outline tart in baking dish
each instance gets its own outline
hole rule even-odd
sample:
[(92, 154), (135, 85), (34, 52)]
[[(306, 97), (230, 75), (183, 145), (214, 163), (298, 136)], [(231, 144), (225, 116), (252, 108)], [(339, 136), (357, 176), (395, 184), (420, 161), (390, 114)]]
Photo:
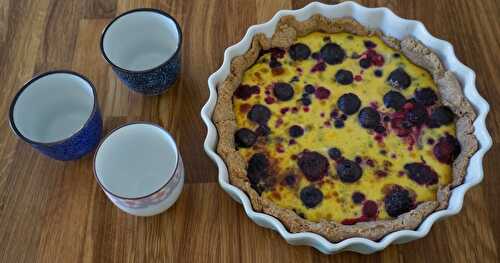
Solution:
[(253, 208), (278, 218), (293, 232), (310, 231), (318, 233), (334, 241), (356, 236), (377, 239), (394, 230), (415, 228), (430, 212), (446, 207), (451, 187), (461, 184), (468, 160), (478, 145), (472, 133), (473, 110), (462, 94), (460, 85), (451, 72), (445, 70), (436, 55), (416, 40), (409, 38), (399, 41), (366, 28), (351, 19), (329, 20), (317, 15), (306, 21), (300, 23), (292, 17), (282, 18), (273, 37), (269, 39), (262, 35), (257, 35), (247, 53), (233, 60), (231, 74), (219, 87), (218, 103), (213, 117), (220, 135), (218, 150), (229, 168), (231, 183), (242, 189), (251, 197)]

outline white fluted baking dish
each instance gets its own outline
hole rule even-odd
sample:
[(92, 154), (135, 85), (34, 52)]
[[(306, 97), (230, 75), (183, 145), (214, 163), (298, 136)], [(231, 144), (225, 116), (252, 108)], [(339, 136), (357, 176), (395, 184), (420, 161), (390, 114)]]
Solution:
[[(468, 189), (482, 181), (483, 175), (482, 159), (486, 151), (491, 147), (492, 141), (485, 124), (486, 116), (489, 110), (489, 105), (479, 94), (475, 86), (475, 73), (458, 60), (450, 43), (432, 36), (421, 22), (413, 20), (402, 19), (386, 8), (367, 8), (353, 2), (345, 2), (335, 5), (327, 5), (315, 2), (299, 10), (284, 10), (277, 12), (271, 20), (263, 24), (255, 25), (250, 27), (241, 41), (225, 50), (223, 65), (209, 77), (208, 82), (210, 94), (207, 102), (201, 110), (201, 116), (207, 127), (207, 135), (204, 145), (205, 151), (216, 164), (219, 171), (218, 179), (221, 186), (232, 198), (242, 204), (248, 217), (261, 226), (275, 230), (290, 244), (311, 246), (324, 253), (329, 254), (347, 250), (365, 254), (372, 253), (383, 249), (392, 243), (398, 244), (408, 242), (425, 236), (436, 221), (458, 213), (462, 208), (464, 196)], [(389, 234), (378, 241), (374, 241), (364, 238), (349, 238), (334, 244), (318, 234), (308, 232), (296, 233), (289, 232), (279, 220), (266, 214), (254, 211), (247, 195), (240, 189), (230, 184), (227, 167), (222, 159), (216, 152), (218, 136), (217, 131), (211, 119), (217, 100), (217, 85), (223, 82), (229, 73), (231, 60), (235, 57), (243, 54), (249, 49), (254, 35), (258, 33), (264, 33), (267, 37), (272, 37), (279, 19), (284, 16), (293, 15), (298, 21), (303, 21), (315, 14), (320, 14), (328, 18), (351, 17), (367, 27), (380, 30), (386, 35), (401, 39), (407, 36), (411, 36), (419, 40), (438, 55), (446, 68), (455, 74), (463, 87), (464, 93), (475, 109), (477, 117), (474, 123), (475, 135), (479, 142), (479, 149), (471, 158), (463, 184), (453, 189), (447, 209), (434, 212), (427, 217), (416, 230), (401, 230)]]

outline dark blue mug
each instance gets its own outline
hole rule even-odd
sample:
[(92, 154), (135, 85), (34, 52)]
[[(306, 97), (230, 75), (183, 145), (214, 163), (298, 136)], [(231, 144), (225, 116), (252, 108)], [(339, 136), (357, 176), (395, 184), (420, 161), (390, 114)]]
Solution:
[(47, 156), (59, 160), (75, 160), (92, 151), (99, 143), (102, 131), (102, 120), (97, 98), (96, 90), (90, 81), (82, 75), (71, 71), (61, 70), (47, 72), (36, 76), (25, 84), (15, 96), (10, 106), (9, 117), (10, 126), (17, 136)]
[(112, 20), (102, 32), (100, 45), (102, 54), (122, 82), (132, 90), (147, 95), (158, 95), (164, 92), (175, 83), (180, 71), (182, 34), (180, 26), (175, 19), (163, 11), (155, 9), (143, 8), (132, 10), (124, 13)]

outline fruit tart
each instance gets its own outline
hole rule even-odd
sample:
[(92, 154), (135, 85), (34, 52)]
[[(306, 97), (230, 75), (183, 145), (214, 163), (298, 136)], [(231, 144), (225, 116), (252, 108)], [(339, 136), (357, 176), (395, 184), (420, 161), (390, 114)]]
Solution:
[(331, 20), (316, 14), (306, 21), (299, 22), (292, 16), (282, 17), (271, 39), (257, 33), (247, 52), (231, 61), (231, 74), (218, 87), (218, 99), (213, 117), (219, 136), (217, 151), (228, 166), (230, 182), (248, 194), (254, 209), (278, 218), (292, 232), (315, 232), (334, 242), (351, 237), (361, 237), (376, 240), (393, 231), (404, 229), (415, 229), (430, 213), (447, 207), (451, 188), (462, 183), (469, 159), (477, 148), (477, 141), (473, 134), (474, 110), (464, 96), (460, 85), (453, 73), (446, 70), (436, 54), (412, 37), (399, 40), (363, 26), (351, 18)]

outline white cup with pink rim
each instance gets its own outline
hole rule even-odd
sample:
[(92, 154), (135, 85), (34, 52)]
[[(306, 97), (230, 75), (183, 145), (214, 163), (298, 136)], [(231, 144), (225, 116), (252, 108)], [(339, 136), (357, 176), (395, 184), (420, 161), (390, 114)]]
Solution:
[(172, 136), (161, 127), (155, 124), (144, 122), (128, 123), (114, 130), (99, 144), (94, 159), (94, 174), (99, 185), (110, 200), (124, 212), (138, 216), (150, 216), (158, 214), (166, 210), (174, 204), (180, 195), (184, 182), (184, 167), (180, 153)]

